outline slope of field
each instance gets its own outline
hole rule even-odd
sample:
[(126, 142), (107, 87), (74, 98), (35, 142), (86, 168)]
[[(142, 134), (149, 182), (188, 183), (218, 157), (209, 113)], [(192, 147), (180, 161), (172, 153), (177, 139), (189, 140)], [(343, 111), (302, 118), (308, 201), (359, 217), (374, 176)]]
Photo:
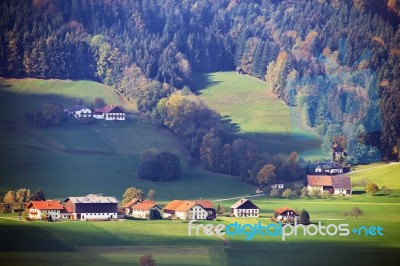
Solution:
[[(24, 79), (0, 79), (0, 195), (4, 195), (7, 191), (27, 187), (34, 191), (41, 188), (48, 197), (59, 198), (74, 195), (85, 195), (89, 193), (101, 193), (120, 197), (127, 187), (136, 186), (147, 192), (150, 188), (155, 188), (160, 199), (212, 197), (216, 195), (227, 196), (250, 193), (253, 188), (242, 183), (238, 178), (212, 174), (193, 166), (190, 157), (178, 138), (168, 131), (133, 118), (122, 123), (115, 122), (95, 121), (90, 125), (82, 125), (71, 119), (59, 127), (41, 128), (26, 122), (25, 113), (48, 102), (58, 102), (67, 107), (74, 105), (79, 97), (84, 99), (85, 103), (92, 103), (96, 97), (104, 97), (108, 103), (122, 106), (131, 111), (135, 107), (114, 93), (111, 88), (95, 82), (87, 81), (71, 81)], [(147, 149), (158, 151), (169, 151), (177, 153), (181, 159), (182, 167), (182, 177), (178, 181), (167, 183), (155, 183), (138, 179), (136, 175), (140, 154)]]
[[(359, 182), (363, 179), (367, 180), (368, 182), (372, 182), (378, 185), (380, 188), (385, 185), (387, 187), (392, 191), (392, 196), (400, 197), (400, 163), (383, 164), (385, 163), (379, 163), (377, 164), (372, 164), (367, 167), (362, 167), (358, 169), (353, 173), (348, 173), (351, 177), (354, 186), (359, 186)], [(357, 187), (361, 190), (363, 188)]]
[(217, 72), (206, 74), (195, 74), (193, 78), (193, 89), (198, 92), (201, 98), (208, 106), (221, 114), (226, 121), (231, 121), (230, 127), (247, 137), (256, 141), (259, 147), (264, 151), (271, 153), (298, 151), (301, 156), (309, 158), (320, 158), (322, 155), (320, 150), (321, 138), (310, 129), (303, 124), (299, 115), (295, 108), (290, 108), (274, 95), (265, 82), (249, 76), (236, 74), (235, 72)]

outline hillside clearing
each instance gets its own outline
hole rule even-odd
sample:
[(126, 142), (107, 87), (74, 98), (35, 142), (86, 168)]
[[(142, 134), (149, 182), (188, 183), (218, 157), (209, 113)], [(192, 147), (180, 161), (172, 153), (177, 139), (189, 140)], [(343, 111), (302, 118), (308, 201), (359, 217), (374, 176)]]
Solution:
[(220, 113), (225, 121), (229, 122), (228, 126), (231, 130), (235, 131), (244, 136), (255, 141), (260, 150), (275, 154), (280, 152), (289, 153), (293, 151), (298, 151), (302, 157), (309, 158), (319, 158), (323, 157), (320, 147), (321, 143), (321, 138), (309, 128), (304, 125), (295, 107), (289, 107), (274, 95), (265, 82), (255, 78), (245, 75), (240, 75), (233, 72), (217, 72), (205, 74), (195, 74), (193, 78), (193, 88), (199, 95), (202, 100), (212, 109)]

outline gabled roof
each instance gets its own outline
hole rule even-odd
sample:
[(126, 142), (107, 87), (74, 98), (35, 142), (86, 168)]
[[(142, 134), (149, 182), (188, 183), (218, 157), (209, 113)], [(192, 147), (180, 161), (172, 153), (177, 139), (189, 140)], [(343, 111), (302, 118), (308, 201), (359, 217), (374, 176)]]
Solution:
[(97, 113), (125, 113), (122, 107), (118, 106), (108, 105), (103, 108), (96, 108), (95, 111)]
[(284, 181), (279, 179), (276, 179), (274, 183), (274, 185), (277, 184), (284, 184)]
[(87, 109), (91, 110), (89, 108), (83, 105), (76, 105), (68, 109), (68, 111), (73, 112), (79, 111), (83, 109)]
[(335, 162), (321, 162), (323, 163), (319, 163), (316, 168), (329, 169), (335, 169), (335, 168), (337, 169), (344, 168), (337, 163)]
[(203, 208), (208, 209), (212, 209), (213, 207), (213, 205), (211, 201), (207, 200), (197, 200), (194, 202), (202, 206)]
[(336, 189), (340, 189), (351, 190), (351, 181), (350, 177), (346, 176), (332, 176), (332, 184), (335, 190)]
[(204, 209), (201, 205), (195, 202), (191, 201), (186, 201), (184, 202), (180, 205), (180, 206), (175, 209), (175, 211), (183, 212), (187, 212), (188, 211), (192, 208), (197, 205), (203, 208)]
[(184, 201), (180, 200), (173, 200), (164, 207), (164, 210), (168, 210), (175, 211), (180, 205), (184, 203)]
[(65, 202), (69, 200), (74, 203), (77, 204), (98, 203), (118, 203), (118, 201), (115, 197), (107, 196), (103, 196), (94, 194), (90, 194), (84, 197), (69, 197), (65, 200), (63, 201)]
[(139, 201), (140, 203), (140, 199), (139, 198), (135, 198), (131, 200), (121, 206), (121, 208), (128, 208), (138, 203)]
[(292, 209), (288, 207), (282, 207), (284, 208), (279, 208), (275, 209), (275, 212), (279, 215), (287, 211), (290, 211), (297, 215), (298, 215), (297, 212)]
[(332, 181), (331, 176), (315, 175), (307, 175), (307, 181), (309, 186), (332, 186)]
[(154, 201), (144, 201), (139, 203), (135, 205), (134, 205), (133, 209), (136, 210), (149, 210), (155, 207), (158, 207), (155, 203)]
[(241, 199), (231, 206), (232, 209), (236, 209), (239, 208), (244, 205), (248, 205), (247, 208), (250, 209), (260, 209), (253, 203), (252, 203), (250, 199), (245, 199), (243, 198)]
[(48, 200), (46, 201), (32, 201), (28, 204), (28, 208), (32, 208), (32, 207), (39, 210), (62, 210), (63, 208), (60, 201)]

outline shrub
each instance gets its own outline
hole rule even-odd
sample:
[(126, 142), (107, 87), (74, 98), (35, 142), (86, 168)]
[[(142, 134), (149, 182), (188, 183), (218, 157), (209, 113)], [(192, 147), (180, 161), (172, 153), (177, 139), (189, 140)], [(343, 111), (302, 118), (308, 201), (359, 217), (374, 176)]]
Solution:
[(365, 189), (366, 192), (370, 194), (373, 194), (377, 192), (378, 190), (379, 192), (379, 187), (374, 183), (368, 183)]

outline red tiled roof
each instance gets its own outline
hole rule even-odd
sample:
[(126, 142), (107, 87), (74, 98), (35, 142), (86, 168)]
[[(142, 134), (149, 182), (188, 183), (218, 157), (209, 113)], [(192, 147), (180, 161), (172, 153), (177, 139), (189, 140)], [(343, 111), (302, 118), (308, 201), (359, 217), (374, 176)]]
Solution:
[(135, 198), (130, 201), (121, 206), (123, 208), (128, 208), (140, 201), (140, 200), (139, 198)]
[(313, 175), (307, 175), (307, 179), (309, 187), (310, 186), (332, 186), (332, 180), (331, 176)]
[(211, 201), (207, 200), (196, 200), (195, 202), (203, 207), (203, 208), (208, 209), (212, 209), (213, 207), (213, 205)]
[(296, 214), (298, 213), (292, 209), (288, 207), (282, 207), (284, 208), (279, 208), (275, 209), (275, 212), (279, 214), (278, 215), (286, 211), (291, 211)]
[(154, 201), (144, 201), (142, 202), (141, 202), (137, 204), (132, 208), (135, 210), (149, 210), (156, 206), (156, 205)]
[(46, 201), (32, 201), (28, 204), (28, 208), (32, 208), (32, 207), (39, 210), (62, 210), (63, 208), (60, 201), (48, 200)]
[(190, 209), (196, 205), (200, 205), (196, 203), (191, 201), (186, 201), (184, 202), (180, 205), (180, 206), (175, 209), (175, 211), (186, 212), (190, 210)]
[(164, 207), (164, 210), (168, 210), (175, 211), (180, 205), (184, 203), (184, 201), (180, 200), (173, 200)]
[(69, 213), (73, 213), (73, 209), (69, 206), (64, 206), (64, 209), (60, 211), (62, 212)]

